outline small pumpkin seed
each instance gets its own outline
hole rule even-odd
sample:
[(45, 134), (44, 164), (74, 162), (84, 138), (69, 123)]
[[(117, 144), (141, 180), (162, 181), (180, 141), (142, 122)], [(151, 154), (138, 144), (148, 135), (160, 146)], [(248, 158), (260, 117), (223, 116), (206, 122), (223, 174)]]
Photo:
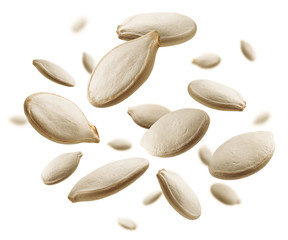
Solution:
[(225, 184), (220, 183), (216, 183), (212, 185), (210, 189), (213, 196), (218, 200), (223, 203), (228, 205), (232, 205), (239, 204), (241, 201), (239, 197), (235, 191), (232, 188)]
[(253, 61), (256, 59), (256, 55), (255, 51), (250, 43), (249, 43), (245, 41), (241, 40), (240, 45), (241, 43), (241, 49), (243, 54), (248, 60)]
[(192, 60), (192, 63), (202, 68), (212, 68), (216, 66), (221, 62), (221, 58), (217, 55), (212, 53), (205, 53), (207, 54), (203, 54), (196, 58)]

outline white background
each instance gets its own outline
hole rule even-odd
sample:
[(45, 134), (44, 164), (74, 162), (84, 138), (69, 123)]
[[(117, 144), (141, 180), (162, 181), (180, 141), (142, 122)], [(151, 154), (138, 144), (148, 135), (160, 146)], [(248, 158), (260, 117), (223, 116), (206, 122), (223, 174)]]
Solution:
[[(0, 239), (14, 239), (158, 239), (287, 239), (287, 201), (288, 166), (287, 159), (287, 67), (288, 19), (286, 1), (219, 1), (191, 1), (130, 1), (126, 0), (116, 1), (0, 1), (1, 42), (0, 47), (1, 95), (1, 119), (0, 216), (1, 222)], [(81, 58), (83, 50), (92, 55), (97, 63), (109, 50), (123, 42), (117, 38), (116, 28), (125, 18), (138, 13), (158, 12), (171, 11), (189, 16), (196, 22), (198, 29), (194, 39), (182, 44), (159, 49), (153, 71), (148, 80), (130, 97), (116, 106), (101, 109), (93, 107), (88, 101), (86, 94), (89, 75), (83, 67)], [(135, 124), (126, 112), (128, 107), (147, 103), (161, 104), (172, 110), (188, 107), (201, 109), (207, 112), (211, 119), (210, 127), (202, 141), (189, 151), (176, 157), (168, 158), (151, 157), (140, 145), (139, 141), (146, 130)], [(97, 127), (101, 140), (100, 144), (85, 143), (74, 145), (63, 145), (52, 142), (39, 135), (30, 125), (16, 126), (9, 122), (9, 118), (15, 114), (23, 114), (23, 102), (28, 95), (41, 91), (59, 94), (73, 101), (82, 109), (89, 121)], [(214, 151), (226, 140), (238, 134), (258, 130), (268, 130), (274, 133), (276, 148), (274, 156), (265, 168), (251, 176), (240, 180), (226, 181), (213, 178), (198, 157), (198, 147), (205, 143)], [(106, 163), (135, 156), (148, 158), (150, 166), (146, 173), (134, 183), (119, 193), (98, 201), (71, 203), (67, 197), (71, 189), (80, 178)], [(163, 196), (151, 206), (143, 206), (142, 201), (145, 196), (159, 186), (155, 174), (163, 168), (175, 171), (183, 177), (199, 197), (202, 207), (202, 216), (194, 221), (183, 218), (171, 207)], [(238, 90), (247, 102), (247, 108), (242, 112), (227, 112), (210, 109), (194, 101), (187, 92), (188, 83), (197, 79), (208, 79), (217, 81)], [(83, 155), (78, 168), (72, 176), (63, 182), (53, 186), (44, 186), (40, 177), (42, 169), (56, 156), (69, 151), (81, 151)], [(68, 71), (76, 79), (76, 85), (73, 89), (59, 85), (43, 77), (32, 64), (32, 60), (43, 58), (58, 64)], [(242, 201), (239, 206), (227, 206), (214, 199), (210, 192), (210, 186), (215, 182), (225, 182), (238, 193)], [(193, 58), (205, 52), (216, 52), (222, 59), (220, 65), (213, 69), (205, 70), (191, 64)], [(106, 143), (114, 138), (125, 138), (133, 142), (132, 150), (121, 152), (111, 149)], [(251, 62), (244, 58), (240, 50), (240, 39), (251, 42), (257, 53), (257, 61)], [(139, 225), (136, 231), (127, 231), (117, 224), (118, 217), (132, 218)], [(253, 126), (254, 117), (263, 111), (269, 111), (273, 117), (266, 124)], [(88, 18), (88, 23), (82, 31), (76, 34), (71, 31), (72, 24), (83, 16)]]

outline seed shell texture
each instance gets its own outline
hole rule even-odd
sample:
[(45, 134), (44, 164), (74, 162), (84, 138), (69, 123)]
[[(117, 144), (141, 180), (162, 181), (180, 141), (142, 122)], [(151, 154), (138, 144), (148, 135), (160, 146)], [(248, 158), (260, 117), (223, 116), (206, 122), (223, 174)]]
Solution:
[(129, 107), (127, 112), (131, 117), (136, 124), (144, 128), (145, 128), (149, 129), (153, 124), (163, 116), (168, 113), (170, 112), (170, 110), (160, 105), (154, 104), (144, 104), (142, 105), (135, 106), (133, 107)]
[(212, 152), (208, 146), (204, 145), (202, 145), (199, 149), (198, 153), (199, 155), (200, 160), (206, 165), (209, 166), (210, 163), (212, 158)]
[(96, 64), (92, 56), (84, 52), (82, 56), (82, 60), (84, 67), (85, 68), (87, 72), (91, 74), (93, 71), (93, 70), (96, 66)]
[(118, 220), (118, 224), (124, 228), (130, 230), (135, 230), (137, 228), (137, 224), (133, 221), (131, 219), (125, 218), (119, 218)]
[(34, 129), (43, 136), (54, 142), (65, 144), (72, 144), (84, 142), (91, 142), (98, 143), (100, 140), (96, 127), (89, 123), (82, 111), (71, 101), (55, 94), (42, 92), (33, 94), (27, 97), (24, 103), (24, 111), (27, 119)]
[(123, 139), (115, 139), (109, 142), (108, 143), (109, 146), (116, 150), (126, 150), (130, 149), (132, 145), (130, 141)]
[(263, 168), (269, 161), (272, 157), (275, 149), (273, 135), (271, 132), (261, 131), (256, 132), (251, 132), (242, 134), (234, 137), (228, 140), (221, 145), (215, 152), (212, 157), (211, 162), (209, 166), (209, 170), (212, 176), (218, 178), (227, 180), (238, 179), (251, 175), (257, 172)]
[(157, 173), (157, 178), (162, 189), (163, 193), (167, 200), (174, 209), (185, 218), (192, 220), (199, 218), (201, 214), (201, 206), (199, 201), (197, 197), (191, 188), (177, 173), (163, 169)]
[(152, 192), (143, 199), (143, 204), (145, 205), (149, 205), (153, 203), (158, 200), (161, 196), (162, 195), (162, 191), (158, 190), (156, 190)]
[(167, 114), (162, 117), (155, 123), (151, 127), (144, 135), (141, 140), (141, 145), (152, 155), (160, 157), (170, 157), (178, 155), (188, 150), (198, 143), (202, 138), (205, 134), (208, 128), (210, 123), (210, 119), (207, 113), (201, 110), (197, 109), (193, 109), (185, 108)]
[(241, 201), (239, 197), (235, 191), (232, 188), (225, 184), (220, 183), (216, 183), (211, 186), (210, 190), (212, 194), (216, 199), (225, 204), (230, 205), (240, 204)]
[(130, 41), (118, 46), (110, 51), (109, 53), (104, 56), (95, 68), (92, 73), (88, 87), (88, 98), (91, 104), (97, 107), (106, 107), (114, 105), (124, 100), (137, 90), (147, 79), (152, 71), (157, 51), (159, 47), (159, 35), (157, 31), (153, 31), (140, 38)]
[(83, 154), (80, 152), (68, 152), (70, 153), (66, 153), (62, 154), (54, 159), (43, 169), (41, 177), (42, 177), (43, 182), (47, 185), (57, 184), (58, 183), (68, 178), (76, 169), (77, 168), (81, 158)]
[(193, 80), (188, 86), (188, 91), (190, 95), (193, 99), (206, 106), (214, 109), (226, 111), (243, 111), (246, 106), (246, 101), (244, 101), (242, 96), (235, 90), (222, 84), (209, 80)]
[(33, 64), (38, 70), (41, 74), (50, 80), (56, 83), (66, 86), (71, 87), (75, 86), (75, 82), (72, 76), (65, 70), (59, 66), (53, 63), (46, 60), (40, 59), (35, 59), (34, 61), (33, 59)]
[(77, 183), (70, 192), (68, 197), (71, 202), (90, 201), (99, 199), (104, 198), (118, 192), (133, 183), (137, 179), (146, 171), (149, 166), (149, 162), (143, 158), (130, 158), (112, 162), (101, 167), (92, 172), (81, 179)]
[(248, 60), (253, 61), (256, 59), (256, 55), (255, 51), (251, 45), (251, 44), (245, 41), (241, 40), (240, 45), (241, 45), (241, 49), (243, 54)]
[(212, 53), (205, 53), (207, 54), (202, 54), (202, 55), (194, 59), (193, 59), (192, 63), (202, 68), (212, 68), (216, 66), (221, 62), (221, 58), (217, 55)]
[(126, 19), (122, 24), (118, 25), (117, 30), (118, 38), (124, 40), (129, 40), (137, 38), (144, 35), (153, 30), (157, 30), (160, 35), (160, 46), (169, 46), (179, 44), (187, 41), (194, 37), (197, 30), (197, 26), (193, 20), (187, 16), (176, 13), (170, 12), (160, 12), (158, 13), (152, 13), (140, 14), (132, 16)]

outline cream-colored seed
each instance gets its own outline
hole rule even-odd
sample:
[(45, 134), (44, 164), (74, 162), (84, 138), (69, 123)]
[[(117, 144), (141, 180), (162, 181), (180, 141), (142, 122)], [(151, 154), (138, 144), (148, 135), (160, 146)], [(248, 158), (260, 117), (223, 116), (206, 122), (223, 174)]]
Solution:
[(216, 66), (221, 62), (221, 58), (217, 55), (212, 53), (205, 53), (207, 54), (203, 54), (192, 60), (192, 63), (202, 68), (212, 68)]
[(25, 116), (19, 115), (15, 115), (9, 118), (10, 122), (16, 125), (23, 125), (27, 124), (27, 120), (26, 120)]
[(72, 27), (72, 31), (76, 33), (81, 31), (82, 30), (83, 30), (86, 25), (88, 21), (86, 17), (80, 17), (82, 18), (78, 18), (73, 24)]
[(82, 60), (84, 67), (85, 68), (87, 72), (91, 74), (96, 66), (96, 64), (92, 56), (84, 52), (82, 56)]
[(157, 30), (160, 35), (160, 46), (168, 46), (182, 43), (187, 41), (191, 39), (195, 34), (197, 30), (197, 27), (194, 21), (190, 18), (186, 16), (177, 13), (169, 12), (160, 12), (158, 13), (139, 14), (130, 17), (123, 21), (123, 23), (118, 26), (117, 29), (118, 39), (129, 40), (137, 38), (146, 34), (152, 30)]
[(206, 165), (209, 166), (209, 165), (211, 161), (212, 156), (212, 152), (208, 146), (206, 145), (202, 145), (199, 149), (198, 153), (199, 155), (200, 160)]
[(132, 145), (131, 142), (125, 139), (115, 139), (113, 140), (109, 142), (108, 141), (108, 145), (114, 149), (119, 150), (126, 150), (130, 149)]
[(163, 169), (158, 172), (157, 177), (163, 193), (167, 200), (174, 209), (185, 218), (192, 220), (199, 218), (201, 214), (201, 206), (199, 201), (197, 197), (189, 185), (183, 180), (181, 176), (174, 172)]
[(256, 59), (256, 54), (254, 49), (251, 45), (251, 44), (245, 41), (241, 40), (240, 45), (241, 45), (241, 49), (243, 54), (248, 60), (253, 61)]
[(119, 218), (118, 220), (118, 224), (124, 228), (130, 230), (135, 230), (137, 228), (137, 224), (132, 220), (127, 218)]
[(81, 158), (83, 154), (80, 152), (69, 152), (71, 153), (66, 153), (62, 154), (54, 159), (43, 169), (41, 177), (43, 181), (46, 185), (50, 185), (58, 183), (64, 180), (70, 176), (76, 169), (77, 168)]
[(153, 203), (158, 200), (161, 196), (162, 195), (162, 191), (158, 190), (156, 190), (152, 192), (146, 196), (143, 200), (143, 204), (145, 205), (149, 205)]
[(253, 174), (257, 172), (263, 168), (269, 161), (272, 157), (275, 149), (273, 135), (271, 132), (261, 131), (256, 132), (251, 132), (242, 134), (234, 137), (230, 139), (225, 142), (215, 151), (213, 155), (209, 166), (209, 170), (212, 176), (222, 179), (239, 179)]
[(91, 76), (88, 88), (88, 98), (91, 104), (97, 107), (106, 107), (114, 105), (124, 100), (137, 90), (147, 79), (152, 71), (157, 51), (159, 47), (159, 35), (157, 31), (153, 31), (137, 39), (130, 41), (118, 46), (110, 51), (109, 53), (104, 56), (95, 68)]
[(74, 103), (63, 97), (50, 93), (36, 93), (27, 97), (24, 103), (24, 111), (27, 119), (34, 129), (43, 136), (52, 141), (64, 144), (72, 144), (84, 142), (93, 142), (98, 143), (100, 140), (96, 127), (89, 123), (82, 111)]
[(56, 83), (66, 86), (70, 87), (74, 87), (75, 86), (75, 82), (72, 76), (65, 70), (61, 67), (53, 63), (46, 60), (40, 59), (35, 59), (34, 61), (33, 59), (33, 64), (38, 70), (41, 74), (50, 80)]
[(263, 112), (261, 113), (256, 116), (254, 120), (254, 124), (257, 125), (262, 124), (266, 122), (270, 119), (271, 116), (269, 112)]
[(212, 185), (210, 189), (213, 196), (221, 202), (225, 204), (230, 205), (240, 204), (241, 201), (239, 197), (235, 191), (232, 188), (225, 184), (220, 183), (216, 183)]
[(235, 90), (222, 84), (209, 80), (193, 80), (188, 86), (188, 91), (190, 95), (193, 99), (206, 106), (214, 109), (226, 111), (242, 111), (246, 108), (246, 103), (240, 94)]

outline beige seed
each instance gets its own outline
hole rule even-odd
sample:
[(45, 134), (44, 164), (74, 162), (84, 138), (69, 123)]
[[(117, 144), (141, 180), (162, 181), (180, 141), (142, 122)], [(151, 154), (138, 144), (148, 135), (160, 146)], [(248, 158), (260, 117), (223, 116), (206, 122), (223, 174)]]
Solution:
[(112, 162), (105, 165), (97, 169), (84, 177), (78, 181), (69, 194), (68, 198), (71, 202), (90, 201), (99, 199), (104, 198), (118, 192), (131, 184), (136, 180), (146, 171), (149, 166), (149, 162), (143, 158), (130, 158)]
[(259, 114), (255, 117), (254, 122), (254, 124), (257, 125), (262, 124), (266, 122), (270, 119), (270, 113), (268, 112), (263, 112)]
[(245, 41), (241, 40), (240, 42), (241, 46), (241, 49), (243, 54), (248, 60), (253, 61), (256, 59), (256, 55), (255, 51), (251, 45), (251, 44)]
[(152, 192), (146, 196), (143, 200), (143, 204), (145, 205), (149, 205), (153, 203), (159, 199), (161, 197), (162, 193), (160, 190), (156, 190)]
[(211, 162), (209, 166), (209, 170), (212, 176), (222, 179), (239, 179), (253, 174), (257, 172), (265, 166), (269, 161), (272, 157), (275, 149), (273, 135), (271, 132), (261, 131), (256, 132), (251, 132), (238, 135), (228, 140), (221, 145), (215, 152), (212, 157)]
[(132, 220), (127, 218), (119, 218), (118, 220), (118, 224), (124, 228), (130, 230), (135, 230), (137, 228), (137, 224)]
[(159, 45), (159, 35), (157, 31), (153, 31), (140, 38), (130, 41), (118, 46), (110, 51), (109, 53), (104, 56), (95, 68), (91, 76), (88, 88), (88, 98), (91, 104), (97, 107), (106, 107), (114, 105), (124, 100), (137, 90), (147, 79), (152, 71), (156, 55)]
[(191, 188), (177, 173), (163, 169), (158, 172), (157, 177), (158, 180), (164, 195), (172, 207), (180, 214), (184, 217), (188, 219), (193, 220), (199, 218), (201, 214), (201, 206), (199, 201), (197, 197)]
[(205, 53), (207, 54), (202, 54), (202, 55), (194, 59), (193, 59), (192, 63), (202, 68), (212, 68), (216, 66), (221, 62), (221, 58), (217, 55), (212, 53)]
[(65, 70), (59, 66), (53, 63), (46, 60), (40, 59), (35, 59), (34, 61), (33, 59), (33, 64), (38, 70), (41, 74), (50, 80), (54, 82), (62, 85), (71, 87), (75, 86), (75, 82), (72, 76)]
[(130, 141), (123, 139), (115, 139), (109, 142), (108, 143), (109, 146), (117, 150), (126, 150), (130, 149), (132, 145)]
[(188, 86), (188, 91), (190, 95), (193, 99), (206, 106), (214, 109), (226, 111), (242, 111), (246, 108), (246, 103), (243, 99), (241, 95), (235, 90), (222, 84), (209, 80), (193, 80)]
[(121, 24), (117, 28), (118, 39), (129, 40), (134, 39), (144, 35), (153, 30), (157, 30), (160, 35), (160, 46), (168, 46), (182, 43), (187, 41), (191, 39), (196, 34), (197, 27), (194, 21), (190, 18), (186, 16), (177, 13), (169, 12), (161, 12), (157, 13), (140, 14), (135, 15), (128, 18)]
[(213, 196), (221, 202), (225, 204), (230, 205), (240, 204), (241, 201), (239, 197), (235, 191), (232, 188), (225, 184), (220, 183), (216, 183), (212, 185), (210, 189)]
[(145, 128), (149, 129), (153, 124), (163, 116), (168, 113), (170, 112), (170, 110), (160, 105), (152, 104), (144, 104), (142, 105), (138, 105), (133, 107), (129, 107), (127, 112), (131, 117), (135, 123), (144, 128)]
[(72, 31), (76, 33), (81, 31), (86, 26), (87, 22), (87, 18), (85, 17), (80, 17), (82, 18), (78, 18), (73, 24), (72, 27)]
[(199, 157), (202, 162), (206, 165), (209, 166), (209, 165), (211, 161), (212, 156), (212, 152), (208, 146), (206, 145), (202, 145), (199, 149)]
[(27, 124), (27, 120), (26, 120), (25, 116), (19, 115), (15, 115), (9, 118), (10, 122), (16, 125), (23, 125)]
[(181, 109), (167, 114), (162, 117), (155, 123), (151, 127), (144, 135), (141, 140), (141, 145), (152, 155), (160, 157), (170, 157), (178, 155), (188, 150), (198, 143), (202, 138), (205, 134), (208, 128), (210, 123), (210, 119), (207, 113), (201, 110), (197, 109)]
[(96, 64), (92, 56), (84, 52), (82, 56), (82, 60), (84, 67), (85, 68), (87, 72), (91, 74), (96, 66)]
[(83, 154), (80, 152), (69, 152), (71, 153), (66, 153), (62, 154), (54, 159), (43, 169), (41, 177), (42, 177), (43, 182), (47, 185), (57, 184), (58, 183), (68, 178), (76, 169), (77, 168), (81, 158)]
[(89, 123), (82, 111), (72, 102), (67, 99), (52, 93), (36, 93), (27, 97), (24, 103), (24, 110), (26, 117), (31, 125), (38, 133), (52, 141), (64, 144), (72, 144), (84, 142), (93, 142), (98, 143), (100, 140), (96, 127)]

